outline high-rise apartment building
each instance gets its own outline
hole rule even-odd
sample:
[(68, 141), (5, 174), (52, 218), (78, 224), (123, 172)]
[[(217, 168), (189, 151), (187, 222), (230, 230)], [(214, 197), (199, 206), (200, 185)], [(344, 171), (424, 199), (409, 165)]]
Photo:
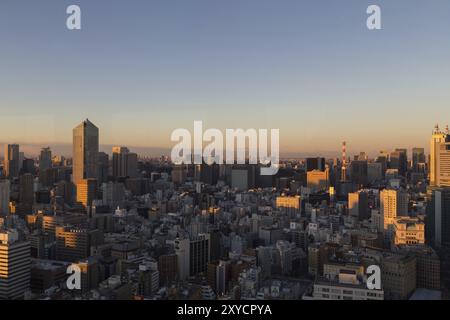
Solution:
[(19, 175), (19, 161), (20, 163), (19, 154), (19, 145), (17, 144), (6, 144), (4, 148), (4, 168), (5, 176), (11, 179), (13, 178), (17, 178)]
[(97, 127), (87, 119), (73, 129), (73, 181), (75, 185), (84, 179), (96, 179), (98, 176), (98, 164), (99, 142), (99, 131)]
[(9, 231), (0, 231), (0, 299), (22, 299), (25, 293), (30, 287), (31, 264), (30, 243), (25, 241), (20, 241), (17, 230), (11, 230)]

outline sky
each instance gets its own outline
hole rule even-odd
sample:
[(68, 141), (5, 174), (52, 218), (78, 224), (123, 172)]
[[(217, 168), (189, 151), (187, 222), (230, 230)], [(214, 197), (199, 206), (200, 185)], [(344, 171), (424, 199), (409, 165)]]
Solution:
[[(0, 143), (20, 143), (29, 154), (43, 145), (70, 151), (73, 127), (87, 117), (100, 128), (100, 143), (105, 146), (123, 145), (140, 150), (172, 147), (175, 143), (170, 141), (171, 132), (178, 127), (193, 130), (193, 120), (202, 120), (205, 128), (255, 128), (280, 129), (281, 153), (295, 155), (340, 153), (341, 141), (347, 141), (349, 153), (364, 151), (371, 154), (396, 148), (428, 147), (431, 131), (437, 121), (443, 126), (450, 120), (450, 0), (420, 0), (198, 0), (42, 0), (38, 1), (0, 0)], [(66, 28), (66, 8), (73, 3), (79, 5), (82, 13), (82, 30), (71, 31)], [(366, 26), (367, 8), (371, 3), (381, 6), (382, 30), (369, 31)]]

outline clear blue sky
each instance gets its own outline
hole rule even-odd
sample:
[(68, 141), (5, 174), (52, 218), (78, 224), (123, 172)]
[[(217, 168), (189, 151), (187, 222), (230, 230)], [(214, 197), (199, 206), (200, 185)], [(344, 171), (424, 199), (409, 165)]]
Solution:
[[(0, 142), (14, 142), (45, 145), (71, 142), (72, 127), (87, 117), (101, 129), (101, 143), (146, 147), (171, 147), (170, 134), (177, 127), (192, 128), (194, 120), (203, 120), (207, 127), (230, 128), (280, 128), (282, 150), (286, 152), (339, 152), (341, 140), (348, 140), (349, 150), (371, 152), (398, 147), (428, 146), (429, 136), (436, 120), (445, 125), (450, 119), (450, 0), (390, 0), (386, 1), (344, 0), (101, 0), (68, 1), (58, 0), (1, 0), (0, 5)], [(369, 31), (366, 27), (366, 9), (369, 4), (381, 5), (383, 31)], [(82, 8), (82, 31), (66, 30), (66, 6), (77, 3)]]

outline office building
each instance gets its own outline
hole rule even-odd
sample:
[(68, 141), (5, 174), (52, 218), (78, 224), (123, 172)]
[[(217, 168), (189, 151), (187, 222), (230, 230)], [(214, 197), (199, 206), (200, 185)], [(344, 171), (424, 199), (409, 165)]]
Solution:
[(357, 191), (359, 192), (349, 193), (348, 196), (348, 205), (349, 215), (357, 218), (361, 221), (369, 218), (369, 214), (368, 195), (366, 192), (362, 191)]
[(429, 188), (428, 193), (426, 225), (427, 231), (427, 242), (434, 246), (450, 248), (450, 188), (446, 187), (444, 188)]
[(405, 300), (409, 298), (416, 288), (416, 258), (412, 255), (394, 255), (383, 258), (381, 269), (382, 275), (382, 284), (386, 298), (394, 300)]
[(138, 158), (136, 153), (130, 153), (129, 149), (125, 147), (121, 147), (117, 146), (112, 148), (113, 173), (113, 177), (117, 179), (123, 177), (136, 178), (138, 175)]
[(190, 276), (194, 276), (200, 273), (206, 272), (208, 263), (210, 260), (210, 234), (200, 234), (199, 235), (190, 239), (175, 239), (175, 250), (178, 262), (178, 273), (180, 279), (185, 279)]
[(350, 167), (350, 177), (352, 182), (357, 185), (363, 186), (367, 185), (368, 181), (368, 165), (367, 161), (363, 160), (355, 160), (351, 162)]
[(448, 130), (445, 132), (440, 131), (439, 127), (440, 126), (436, 125), (430, 141), (430, 162), (429, 166), (430, 186), (450, 186), (450, 149), (449, 145), (450, 141), (450, 136)]
[(314, 170), (307, 172), (307, 186), (312, 192), (323, 191), (328, 189), (330, 184), (329, 175), (329, 170), (328, 168), (324, 171)]
[(25, 292), (30, 289), (31, 260), (30, 253), (30, 246), (29, 242), (21, 241), (16, 230), (12, 230), (8, 231), (0, 231), (0, 299), (12, 300), (13, 299), (23, 299)]
[(12, 179), (17, 178), (19, 175), (20, 160), (19, 157), (19, 145), (17, 144), (5, 144), (4, 149), (4, 172), (6, 177)]
[(98, 180), (99, 184), (105, 183), (108, 181), (109, 171), (109, 155), (104, 152), (99, 152), (98, 159), (99, 163), (98, 172)]
[(408, 166), (407, 149), (400, 149), (398, 148), (394, 150), (396, 151), (391, 152), (390, 157), (390, 168), (393, 169), (398, 169), (399, 175), (403, 177), (406, 177), (407, 169), (408, 171)]
[(416, 169), (419, 164), (423, 164), (426, 163), (426, 159), (425, 152), (424, 148), (413, 148), (412, 151), (412, 165), (414, 170), (416, 170)]
[(98, 179), (98, 165), (99, 143), (99, 131), (97, 127), (87, 119), (73, 129), (73, 182), (76, 186), (81, 180), (88, 179)]
[(384, 224), (384, 230), (387, 231), (389, 226), (394, 224), (396, 218), (402, 216), (408, 216), (408, 206), (409, 198), (407, 193), (401, 190), (389, 189), (385, 189), (380, 192), (380, 209)]
[(10, 193), (10, 181), (5, 179), (4, 180), (0, 180), (0, 216), (7, 216), (9, 213)]
[(51, 168), (52, 166), (52, 153), (50, 148), (48, 147), (46, 148), (42, 148), (40, 153), (39, 160), (39, 172), (44, 171)]
[(92, 205), (92, 200), (96, 199), (97, 193), (97, 180), (95, 179), (83, 179), (78, 182), (76, 186), (77, 192), (77, 202), (81, 203), (84, 207), (88, 207)]
[(88, 257), (90, 253), (90, 234), (87, 229), (67, 226), (56, 226), (55, 230), (56, 244), (56, 256), (58, 260), (74, 262), (84, 259)]
[(23, 205), (30, 208), (30, 211), (34, 201), (34, 179), (32, 174), (24, 174), (20, 176), (19, 183), (20, 187), (19, 192), (19, 202)]
[(306, 158), (306, 170), (307, 172), (315, 170), (322, 171), (326, 170), (325, 169), (325, 158), (319, 157), (317, 158)]
[(282, 195), (276, 197), (276, 207), (277, 209), (281, 209), (287, 212), (298, 213), (302, 212), (301, 211), (301, 197), (297, 195), (295, 196), (288, 196)]

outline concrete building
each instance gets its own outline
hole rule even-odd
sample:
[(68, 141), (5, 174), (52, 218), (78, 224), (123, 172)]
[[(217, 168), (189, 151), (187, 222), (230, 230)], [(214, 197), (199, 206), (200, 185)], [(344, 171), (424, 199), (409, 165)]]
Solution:
[(88, 230), (80, 228), (72, 227), (66, 227), (58, 226), (55, 228), (56, 244), (56, 255), (58, 260), (74, 262), (84, 259), (88, 257), (90, 253), (90, 234)]
[(393, 225), (395, 237), (394, 238), (394, 245), (404, 245), (425, 244), (425, 224), (417, 218), (405, 217), (401, 217), (394, 220), (394, 225)]
[(382, 273), (382, 283), (386, 298), (394, 300), (405, 300), (409, 298), (416, 288), (417, 281), (416, 276), (416, 258), (412, 255), (394, 255), (383, 258), (381, 269)]

